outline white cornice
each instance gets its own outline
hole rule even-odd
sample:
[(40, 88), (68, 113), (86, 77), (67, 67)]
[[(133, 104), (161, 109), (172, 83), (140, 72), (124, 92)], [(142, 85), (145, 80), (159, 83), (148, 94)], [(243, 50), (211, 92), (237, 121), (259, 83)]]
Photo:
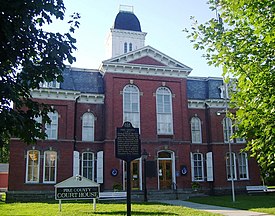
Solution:
[(194, 108), (195, 109), (205, 109), (205, 101), (203, 100), (188, 100), (188, 108), (190, 109)]
[(57, 89), (48, 89), (40, 88), (42, 89), (38, 89), (32, 90), (31, 94), (33, 98), (40, 99), (57, 100), (61, 100), (74, 101), (79, 97), (78, 103), (100, 104), (104, 104), (104, 98), (105, 98), (104, 94), (80, 93), (82, 92), (76, 91), (65, 90)]
[(193, 109), (191, 108), (196, 109), (205, 109), (205, 104), (210, 108), (223, 108), (225, 107), (225, 103), (223, 99), (215, 99), (199, 100), (195, 100), (189, 99), (188, 102), (188, 108)]
[(187, 77), (190, 72), (184, 69), (160, 66), (151, 65), (135, 64), (130, 64), (124, 63), (126, 64), (120, 63), (106, 63), (102, 65), (100, 69), (103, 74), (107, 73), (105, 72), (112, 73), (126, 74), (137, 75), (160, 76), (170, 77), (185, 78)]

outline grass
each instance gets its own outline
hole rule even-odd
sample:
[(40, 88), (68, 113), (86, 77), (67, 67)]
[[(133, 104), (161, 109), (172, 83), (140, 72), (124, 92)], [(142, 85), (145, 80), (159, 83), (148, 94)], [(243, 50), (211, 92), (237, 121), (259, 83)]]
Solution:
[(275, 195), (274, 193), (272, 194), (242, 195), (236, 195), (236, 201), (232, 203), (232, 197), (230, 196), (220, 196), (198, 197), (194, 197), (189, 199), (188, 201), (205, 204), (221, 206), (234, 208), (252, 211), (259, 212), (261, 212), (275, 215)]
[[(69, 216), (83, 216), (81, 215), (108, 216), (113, 215), (115, 216), (126, 215), (126, 204), (97, 203), (95, 212), (93, 211), (93, 207), (92, 203), (62, 203), (62, 212), (59, 212), (59, 205), (56, 203), (15, 203), (7, 204), (0, 201), (0, 215), (3, 216), (11, 215), (42, 216), (51, 216), (55, 215), (60, 216), (64, 215)], [(156, 203), (132, 203), (131, 210), (132, 208), (131, 215), (136, 215), (155, 216), (159, 215), (166, 216), (181, 216), (179, 215), (189, 216), (193, 215), (200, 216), (213, 216), (218, 214), (214, 214), (202, 211), (199, 211), (184, 207), (167, 205)]]

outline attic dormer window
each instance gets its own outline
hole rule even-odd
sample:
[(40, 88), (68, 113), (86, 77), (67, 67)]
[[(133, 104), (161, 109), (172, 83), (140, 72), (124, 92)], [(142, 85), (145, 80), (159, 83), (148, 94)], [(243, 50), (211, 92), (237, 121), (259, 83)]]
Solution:
[(55, 80), (54, 81), (41, 83), (40, 86), (42, 88), (60, 88), (60, 83)]

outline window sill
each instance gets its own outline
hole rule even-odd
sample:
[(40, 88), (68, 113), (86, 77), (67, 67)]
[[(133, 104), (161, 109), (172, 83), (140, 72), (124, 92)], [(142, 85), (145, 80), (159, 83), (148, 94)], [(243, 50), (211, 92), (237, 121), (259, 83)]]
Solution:
[(163, 139), (173, 139), (174, 135), (172, 134), (158, 134), (158, 138)]

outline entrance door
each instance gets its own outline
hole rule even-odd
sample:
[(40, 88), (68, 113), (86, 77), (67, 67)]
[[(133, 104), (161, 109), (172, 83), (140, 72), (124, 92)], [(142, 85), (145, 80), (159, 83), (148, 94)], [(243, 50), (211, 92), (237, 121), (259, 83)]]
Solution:
[(140, 178), (139, 171), (139, 160), (135, 160), (131, 162), (131, 184), (132, 190), (139, 190), (139, 182)]
[[(140, 160), (134, 160), (129, 164), (131, 164), (130, 167), (131, 173), (130, 177), (131, 181), (131, 189), (134, 190), (140, 190), (140, 182), (141, 178), (140, 173)], [(125, 161), (123, 163), (123, 168), (124, 172), (123, 177), (124, 175), (123, 185), (123, 189), (126, 190), (127, 188), (127, 165)]]
[(170, 160), (159, 160), (159, 173), (160, 189), (171, 189), (172, 187), (172, 161)]

